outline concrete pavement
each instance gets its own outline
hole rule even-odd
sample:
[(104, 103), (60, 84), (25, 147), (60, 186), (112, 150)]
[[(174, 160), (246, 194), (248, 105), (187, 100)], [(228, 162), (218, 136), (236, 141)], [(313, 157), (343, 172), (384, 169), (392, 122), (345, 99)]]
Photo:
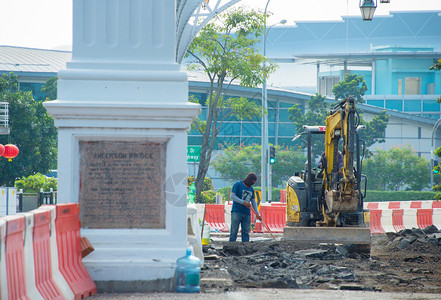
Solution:
[(351, 300), (355, 299), (360, 300), (391, 300), (412, 299), (437, 300), (441, 299), (441, 294), (413, 293), (390, 293), (378, 292), (356, 291), (310, 290), (288, 289), (241, 289), (233, 292), (217, 293), (183, 294), (175, 293), (146, 293), (124, 294), (101, 294), (90, 297), (91, 300), (130, 300), (153, 299), (176, 299), (185, 300), (183, 299), (194, 300), (206, 299), (215, 300), (246, 300), (289, 299), (328, 299)]

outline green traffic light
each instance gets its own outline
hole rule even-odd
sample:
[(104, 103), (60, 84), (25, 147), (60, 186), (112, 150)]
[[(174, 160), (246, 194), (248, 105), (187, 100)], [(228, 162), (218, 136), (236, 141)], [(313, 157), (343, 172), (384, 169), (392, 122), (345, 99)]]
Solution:
[(270, 163), (273, 164), (277, 161), (276, 160), (275, 158), (270, 158)]

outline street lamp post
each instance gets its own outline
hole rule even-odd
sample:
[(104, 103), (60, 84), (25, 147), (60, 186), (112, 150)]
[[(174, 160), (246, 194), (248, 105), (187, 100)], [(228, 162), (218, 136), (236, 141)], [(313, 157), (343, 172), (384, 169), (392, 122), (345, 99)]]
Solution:
[[(266, 164), (268, 195), (268, 202), (272, 202), (272, 175), (271, 164), (269, 161), (268, 150), (269, 152), (268, 130), (268, 120), (267, 115), (265, 116), (266, 122), (265, 126), (266, 140)], [(265, 58), (266, 56), (266, 40), (269, 32), (272, 27), (278, 24), (282, 24), (282, 25), (286, 24), (287, 20), (282, 20), (277, 23), (270, 26), (269, 26), (267, 30), (265, 25), (265, 27), (263, 51)], [(266, 110), (268, 105), (267, 96), (267, 80), (266, 75), (264, 79), (263, 90), (263, 94), (265, 106)]]
[[(261, 124), (262, 128), (261, 149), (261, 199), (262, 203), (267, 202), (267, 185), (270, 191), (268, 194), (268, 200), (271, 201), (271, 176), (269, 163), (268, 156), (268, 128), (267, 107), (267, 79), (264, 75), (264, 81), (262, 87), (262, 113)], [(264, 14), (264, 25), (263, 48), (263, 55), (266, 59), (266, 41), (267, 35), (269, 31), (274, 25), (279, 24), (285, 24), (287, 20), (283, 20), (277, 23), (272, 25), (267, 29), (266, 23), (268, 3), (272, 0), (268, 0), (265, 7)], [(266, 68), (266, 63), (267, 62), (263, 61), (263, 68)]]
[[(262, 87), (262, 103), (261, 108), (262, 106), (261, 129), (261, 168), (261, 202), (265, 204), (267, 197), (266, 198), (267, 173), (267, 137), (268, 133), (267, 128), (267, 114), (266, 116), (267, 111), (266, 90), (266, 77), (265, 75), (264, 80)], [(263, 53), (264, 58), (266, 54), (266, 28), (267, 8), (270, 0), (268, 0), (265, 7), (264, 14), (264, 32)], [(267, 67), (266, 66), (265, 59), (263, 62), (263, 68)]]

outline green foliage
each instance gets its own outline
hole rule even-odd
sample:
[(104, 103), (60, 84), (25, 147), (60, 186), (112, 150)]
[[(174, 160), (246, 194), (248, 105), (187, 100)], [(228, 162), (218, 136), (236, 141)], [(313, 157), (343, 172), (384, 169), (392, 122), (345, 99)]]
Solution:
[(384, 191), (368, 190), (366, 194), (365, 202), (377, 202), (400, 201), (408, 201), (429, 200), (435, 200), (436, 192), (426, 191)]
[[(206, 191), (213, 190), (214, 188), (212, 179), (208, 177), (205, 177), (203, 184), (202, 191)], [(194, 178), (193, 176), (189, 176), (188, 178), (187, 176), (187, 187), (188, 189), (193, 182), (194, 182)]]
[(57, 77), (53, 77), (48, 80), (47, 81), (43, 86), (41, 89), (42, 92), (46, 93), (47, 97), (47, 100), (53, 100), (57, 99), (57, 82), (58, 78)]
[[(257, 184), (260, 185), (261, 157), (261, 145), (242, 146), (230, 145), (223, 149), (222, 153), (218, 155), (212, 163), (212, 165), (216, 171), (220, 174), (223, 179), (233, 183), (234, 182), (245, 179), (248, 173), (253, 172), (257, 174), (258, 178)], [(300, 171), (305, 161), (304, 155), (297, 149), (279, 146), (275, 146), (277, 155), (277, 160), (272, 166), (272, 182), (274, 186), (284, 185), (289, 178), (296, 171)]]
[(213, 190), (209, 190), (205, 191), (202, 191), (201, 194), (202, 199), (202, 203), (209, 204), (215, 204), (216, 202), (216, 192)]
[[(309, 110), (304, 113), (299, 105), (295, 105), (288, 110), (289, 114), (289, 119), (294, 123), (297, 133), (303, 132), (303, 125), (314, 126), (325, 126), (325, 122), (326, 118), (329, 114), (330, 106), (326, 101), (326, 97), (323, 96), (316, 93), (316, 96), (311, 96), (308, 102), (308, 106)], [(314, 138), (312, 148), (319, 156), (324, 150), (324, 138)], [(301, 138), (297, 140), (300, 147), (305, 148), (306, 146), (306, 138)]]
[(23, 189), (23, 193), (39, 193), (41, 188), (46, 192), (52, 188), (55, 192), (57, 189), (57, 179), (52, 177), (47, 177), (39, 173), (34, 175), (30, 175), (27, 177), (23, 177), (20, 179), (15, 181), (14, 186), (18, 189)]
[[(287, 147), (275, 146), (277, 155), (277, 159), (275, 163), (271, 165), (272, 175), (272, 186), (285, 186), (289, 178), (294, 175), (295, 171), (301, 171), (305, 164), (306, 158), (300, 148), (291, 148)], [(275, 199), (280, 199), (280, 194), (279, 197)]]
[(221, 195), (222, 195), (222, 198), (224, 204), (228, 199), (228, 193), (231, 189), (232, 187), (230, 186), (226, 186), (228, 187), (224, 187), (217, 190), (217, 193)]
[(433, 70), (437, 71), (441, 70), (441, 59), (437, 59), (439, 60), (435, 63), (433, 63), (435, 64), (428, 69)]
[[(210, 162), (216, 138), (225, 119), (230, 116), (234, 116), (239, 119), (260, 117), (262, 112), (258, 106), (244, 98), (225, 98), (231, 82), (237, 80), (242, 87), (255, 87), (263, 82), (275, 69), (275, 65), (261, 55), (258, 46), (263, 31), (264, 15), (255, 11), (238, 8), (222, 14), (212, 22), (203, 27), (188, 49), (186, 57), (192, 60), (187, 68), (202, 70), (207, 74), (210, 82), (210, 87), (205, 105), (207, 106), (206, 117), (204, 121), (197, 119), (192, 125), (192, 129), (197, 130), (202, 134), (201, 154), (196, 183), (196, 199), (200, 198), (203, 183), (202, 179), (206, 175)], [(188, 101), (195, 102), (194, 98)]]
[(343, 100), (350, 96), (354, 97), (356, 103), (364, 103), (363, 97), (368, 88), (364, 80), (364, 76), (359, 76), (356, 74), (349, 74), (345, 76), (344, 80), (340, 82), (334, 86), (332, 91), (335, 97), (335, 100)]
[[(432, 172), (437, 171), (439, 172), (435, 174), (433, 174), (434, 183), (435, 181), (436, 183), (432, 188), (432, 190), (438, 192), (435, 199), (437, 200), (441, 200), (441, 184), (439, 180), (440, 179), (441, 169), (441, 164), (436, 165), (438, 166), (434, 166), (433, 170), (429, 170)], [(434, 155), (439, 158), (441, 158), (441, 147), (438, 147), (435, 151)]]
[[(216, 202), (216, 193), (214, 190), (213, 182), (211, 178), (207, 177), (205, 177), (202, 189), (201, 195), (201, 199), (200, 203), (211, 204), (215, 204)], [(187, 176), (187, 187), (189, 188), (194, 181), (194, 177), (193, 176), (189, 176), (188, 178)]]
[(0, 101), (9, 103), (9, 116), (10, 136), (0, 136), (0, 144), (6, 144), (11, 143), (16, 145), (19, 149), (19, 155), (10, 162), (4, 158), (0, 160), (0, 185), (5, 185), (12, 186), (17, 178), (34, 174), (39, 172), (45, 174), (51, 169), (56, 169), (56, 163), (57, 153), (56, 149), (57, 137), (57, 132), (52, 117), (48, 114), (41, 101), (35, 101), (32, 96), (31, 92), (18, 91), (18, 82), (17, 77), (11, 73), (0, 76)]
[(429, 163), (425, 158), (419, 157), (409, 145), (402, 147), (397, 147), (386, 150), (378, 149), (370, 158), (366, 159), (363, 168), (363, 172), (368, 178), (368, 185), (369, 189), (390, 191), (409, 190), (419, 191), (427, 187), (430, 180)]
[[(303, 114), (301, 107), (299, 105), (295, 105), (288, 110), (289, 114), (289, 118), (294, 124), (296, 128), (296, 132), (299, 133), (303, 132), (303, 125), (314, 126), (325, 126), (325, 122), (326, 118), (329, 114), (331, 104), (326, 103), (326, 98), (318, 94), (312, 96), (308, 102), (308, 106), (309, 110)], [(374, 117), (372, 121), (368, 122), (364, 121), (361, 114), (360, 117), (360, 124), (365, 125), (366, 129), (361, 131), (360, 136), (366, 143), (366, 147), (369, 147), (376, 143), (384, 143), (384, 133), (389, 120), (389, 117), (385, 111)], [(312, 136), (312, 148), (315, 154), (320, 155), (324, 150), (324, 137), (316, 136)], [(306, 146), (306, 138), (301, 138), (296, 141), (300, 147), (305, 148)], [(369, 157), (369, 152), (366, 153)]]
[(258, 176), (257, 184), (260, 184), (260, 156), (261, 148), (259, 145), (243, 146), (230, 145), (222, 148), (222, 153), (217, 156), (216, 157), (211, 164), (214, 168), (221, 176), (223, 179), (233, 183), (237, 181), (245, 179), (248, 173), (253, 172)]
[[(365, 125), (366, 129), (360, 131), (360, 138), (365, 141), (366, 147), (368, 148), (376, 143), (384, 143), (385, 141), (384, 136), (385, 130), (389, 121), (389, 115), (386, 114), (386, 111), (384, 111), (374, 117), (372, 121), (368, 122), (364, 121), (361, 117), (360, 124)], [(372, 154), (368, 149), (366, 154), (368, 157)]]

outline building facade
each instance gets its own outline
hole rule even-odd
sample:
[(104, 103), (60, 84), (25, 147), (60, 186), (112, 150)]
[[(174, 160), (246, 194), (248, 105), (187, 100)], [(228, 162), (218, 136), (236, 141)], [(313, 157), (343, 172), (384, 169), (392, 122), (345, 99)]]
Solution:
[[(300, 22), (290, 27), (273, 27), (268, 34), (267, 47), (268, 57), (280, 65), (280, 69), (269, 79), (268, 92), (268, 112), (269, 144), (294, 146), (292, 139), (296, 133), (294, 125), (289, 119), (288, 109), (297, 104), (307, 112), (307, 102), (315, 92), (328, 96), (328, 101), (333, 102), (332, 87), (347, 74), (363, 75), (368, 88), (365, 98), (365, 104), (359, 106), (364, 110), (363, 118), (368, 122), (385, 109), (390, 118), (385, 134), (385, 142), (372, 146), (371, 152), (378, 148), (386, 149), (408, 144), (412, 146), (419, 155), (430, 159), (434, 148), (441, 146), (441, 135), (433, 129), (437, 121), (441, 116), (441, 109), (435, 98), (441, 97), (441, 73), (429, 70), (430, 66), (441, 57), (441, 12), (407, 12), (393, 13), (389, 16), (377, 16), (370, 22), (364, 22), (358, 17), (344, 17), (341, 21), (331, 22)], [(64, 69), (71, 56), (71, 52), (0, 46), (0, 74), (12, 72), (18, 76), (21, 90), (32, 90), (36, 100), (46, 99), (41, 90), (42, 85), (50, 78), (56, 76), (58, 71)], [(225, 144), (248, 145), (261, 143), (261, 119), (239, 120), (230, 116), (225, 122), (216, 142), (216, 149), (220, 150)], [(208, 94), (209, 84), (204, 74), (188, 71), (189, 93), (197, 97), (203, 105)], [(238, 85), (231, 85), (227, 97), (245, 97), (259, 105), (262, 103), (262, 88), (244, 88)], [(201, 145), (202, 135), (193, 131), (188, 134), (188, 145)], [(316, 85), (309, 87), (299, 80), (311, 75)], [(208, 174), (215, 179), (215, 187), (219, 188), (224, 184), (211, 169)], [(189, 176), (194, 175), (196, 167), (193, 163), (188, 163)], [(202, 105), (201, 120), (206, 117), (206, 106)], [(284, 80), (276, 78), (280, 75)], [(312, 69), (314, 73), (307, 73)]]

